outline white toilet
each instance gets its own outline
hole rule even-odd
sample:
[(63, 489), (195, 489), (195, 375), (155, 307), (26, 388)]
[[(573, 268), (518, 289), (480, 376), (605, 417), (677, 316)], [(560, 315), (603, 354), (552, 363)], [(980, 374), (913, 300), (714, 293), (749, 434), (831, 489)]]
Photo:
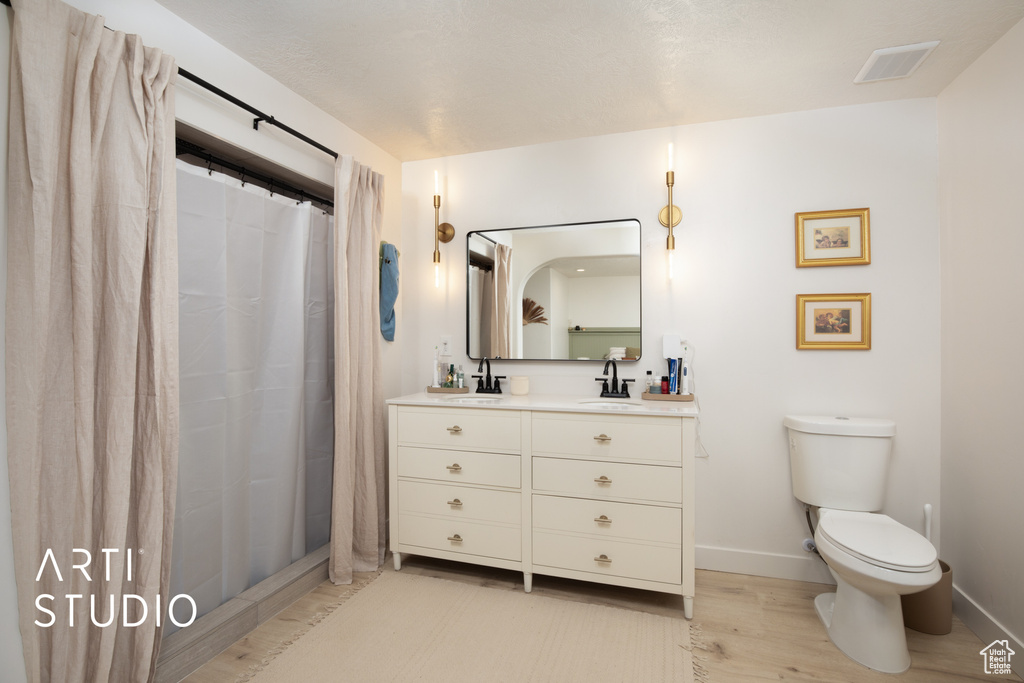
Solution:
[(910, 667), (910, 658), (905, 636), (900, 596), (925, 590), (940, 581), (941, 571), (934, 546), (919, 533), (876, 511), (882, 509), (895, 424), (892, 420), (836, 417), (786, 416), (783, 425), (788, 429), (791, 470), (794, 497), (818, 510), (818, 521), (813, 540), (837, 583), (837, 592), (818, 595), (814, 604), (832, 642), (851, 659), (880, 672), (901, 673)]

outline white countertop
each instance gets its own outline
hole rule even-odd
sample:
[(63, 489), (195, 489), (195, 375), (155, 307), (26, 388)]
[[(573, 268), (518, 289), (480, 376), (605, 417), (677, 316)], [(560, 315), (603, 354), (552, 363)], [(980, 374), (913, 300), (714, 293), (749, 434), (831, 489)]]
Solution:
[(571, 395), (531, 394), (523, 396), (514, 396), (507, 393), (500, 394), (452, 393), (433, 393), (421, 392), (387, 400), (386, 404), (435, 407), (452, 407), (594, 413), (627, 415), (642, 414), (695, 417), (699, 412), (695, 401), (642, 400), (638, 397), (627, 399), (602, 398), (597, 395)]

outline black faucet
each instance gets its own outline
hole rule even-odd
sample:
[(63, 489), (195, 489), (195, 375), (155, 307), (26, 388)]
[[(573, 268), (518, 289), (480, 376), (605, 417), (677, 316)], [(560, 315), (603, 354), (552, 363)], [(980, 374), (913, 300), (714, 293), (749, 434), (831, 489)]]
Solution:
[[(602, 390), (600, 396), (603, 398), (630, 398), (628, 390), (628, 382), (636, 381), (633, 379), (621, 379), (621, 389), (617, 375), (617, 366), (614, 360), (609, 359), (605, 364), (602, 376), (594, 379), (602, 382)], [(609, 365), (612, 369), (611, 385), (609, 389), (608, 377), (607, 377)]]
[(478, 373), (482, 373), (484, 369), (484, 363), (487, 366), (486, 375), (477, 374), (471, 377), (478, 378), (478, 383), (476, 393), (501, 394), (500, 380), (506, 378), (506, 376), (495, 376), (492, 378), (490, 365), (490, 361), (485, 357), (481, 359), (478, 369)]

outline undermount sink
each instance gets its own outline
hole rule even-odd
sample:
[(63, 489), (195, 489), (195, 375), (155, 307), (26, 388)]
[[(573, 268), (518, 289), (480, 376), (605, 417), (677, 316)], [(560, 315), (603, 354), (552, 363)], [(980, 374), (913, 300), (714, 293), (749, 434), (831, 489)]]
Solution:
[(596, 408), (612, 410), (622, 410), (626, 411), (633, 410), (642, 410), (643, 406), (633, 403), (598, 400), (590, 400), (588, 401), (581, 401), (580, 404), (590, 408)]
[(446, 399), (448, 401), (446, 402), (472, 404), (491, 404), (499, 402), (503, 399), (497, 396), (483, 396), (471, 395), (469, 396), (459, 396)]

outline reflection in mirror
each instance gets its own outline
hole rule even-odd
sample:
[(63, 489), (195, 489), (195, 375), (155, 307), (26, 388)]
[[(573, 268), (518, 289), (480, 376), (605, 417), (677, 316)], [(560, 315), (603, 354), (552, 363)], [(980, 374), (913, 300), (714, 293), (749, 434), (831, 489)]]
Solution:
[(607, 358), (631, 360), (639, 358), (641, 345), (640, 224), (636, 219), (476, 231), (468, 234), (467, 327), (468, 357), (538, 360), (603, 360)]

